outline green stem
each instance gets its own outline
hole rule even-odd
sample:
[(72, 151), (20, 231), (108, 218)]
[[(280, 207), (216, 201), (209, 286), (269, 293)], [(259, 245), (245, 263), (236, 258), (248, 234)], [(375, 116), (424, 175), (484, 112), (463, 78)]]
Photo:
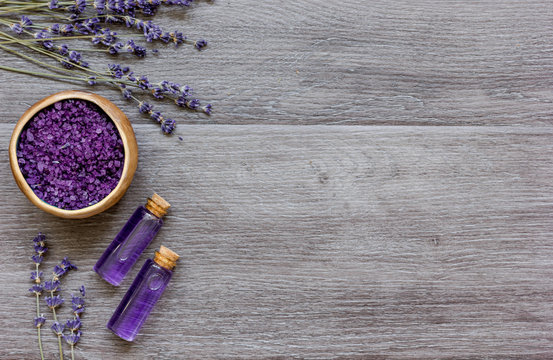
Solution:
[[(61, 335), (57, 335), (58, 339), (59, 352), (60, 356), (60, 360), (63, 360), (63, 352), (61, 339)], [(53, 317), (55, 322), (58, 322), (56, 313), (55, 308), (52, 307)], [(54, 297), (54, 291), (50, 291), (51, 297)]]
[[(77, 68), (92, 73), (98, 77), (96, 81), (101, 81), (111, 83), (122, 83), (128, 86), (139, 87), (137, 84), (128, 80), (118, 79), (114, 79), (105, 74), (86, 68), (76, 64), (72, 64)], [(48, 64), (30, 57), (1, 45), (0, 48), (33, 62), (40, 64), (40, 65), (52, 68), (58, 71), (63, 71), (73, 73), (75, 71), (63, 68), (62, 68)], [(43, 49), (28, 45), (21, 44), (31, 49), (44, 54), (60, 61), (66, 59), (61, 56)], [(48, 76), (48, 74), (41, 73), (25, 72), (17, 69), (15, 72), (27, 73), (31, 75)], [(15, 40), (13, 37), (0, 31), (0, 38)], [(75, 78), (72, 80), (79, 80), (88, 81), (88, 79), (79, 78)], [(5, 68), (5, 70), (14, 71), (13, 68)], [(51, 75), (55, 77), (60, 77), (60, 75)]]
[(37, 328), (38, 336), (39, 347), (41, 358), (41, 360), (44, 360), (44, 356), (43, 351), (41, 337), (41, 331), (40, 327)]
[(8, 41), (4, 41), (0, 42), (0, 44), (19, 43), (31, 42), (31, 43), (35, 42), (51, 40), (50, 41), (64, 40), (75, 39), (81, 39), (85, 38), (89, 39), (95, 37), (95, 35), (93, 36), (88, 35), (84, 35), (82, 36), (72, 36), (56, 37), (52, 38), (30, 39), (17, 39)]
[(71, 80), (88, 81), (88, 79), (62, 75), (56, 74), (52, 74), (36, 72), (24, 70), (16, 68), (9, 67), (3, 66), (0, 65), (0, 69), (9, 71), (19, 73), (36, 76), (45, 77), (52, 77), (62, 79)]
[[(50, 77), (68, 80), (74, 80), (87, 82), (90, 80), (87, 78), (83, 78), (72, 76), (61, 75), (53, 73), (46, 73), (36, 72), (9, 67), (0, 65), (0, 69), (8, 71), (30, 75), (35, 76), (50, 78)], [(125, 80), (104, 78), (98, 78), (94, 80), (97, 82), (102, 82), (109, 83), (114, 85), (117, 83), (123, 83), (129, 86), (135, 86), (135, 84), (129, 83)], [(64, 70), (63, 68), (58, 70)]]
[[(74, 74), (74, 71), (60, 67), (55, 66), (41, 61), (25, 55), (14, 50), (8, 48), (0, 44), (0, 49), (3, 49), (8, 52), (12, 53), (37, 64), (54, 69), (56, 71), (62, 71)], [(88, 81), (88, 79), (71, 76), (66, 76), (54, 74), (50, 74), (34, 72), (16, 69), (15, 73), (16, 72), (25, 73), (31, 75), (45, 76), (49, 76), (74, 80)], [(4, 67), (5, 70), (14, 71), (13, 68)]]
[[(35, 9), (31, 9), (33, 13), (33, 16), (43, 16), (54, 17), (62, 19), (69, 20), (70, 19), (66, 16), (60, 16), (60, 13), (49, 9), (50, 8), (33, 8)], [(5, 11), (0, 12), (0, 15), (8, 15), (6, 16), (14, 15), (18, 15), (22, 13), (17, 11), (21, 9), (21, 7), (15, 7), (13, 10)]]
[[(8, 0), (1, 0), (0, 4), (10, 4), (20, 6), (41, 6), (39, 7), (47, 6), (50, 4), (46, 1), (42, 2), (34, 2), (36, 1), (31, 2), (31, 1), (27, 2)], [(58, 5), (59, 6), (73, 5), (75, 3), (69, 2), (59, 2)]]
[(71, 359), (74, 360), (74, 346), (75, 345), (71, 344)]
[(61, 335), (58, 335), (58, 341), (60, 357), (60, 360), (64, 360), (63, 357), (63, 353), (61, 339)]
[(7, 11), (3, 11), (2, 14), (15, 14), (14, 11), (27, 10), (34, 9), (42, 7), (43, 7), (48, 4), (46, 3), (38, 5), (20, 6), (11, 7), (11, 9)]
[[(52, 52), (33, 45), (24, 43), (19, 43), (22, 45), (35, 51), (55, 59), (59, 61), (67, 61), (67, 58)], [(80, 65), (72, 63), (74, 67), (85, 72), (93, 73), (95, 75), (100, 76), (104, 76), (106, 75), (88, 68), (86, 68)], [(6, 33), (0, 31), (0, 35), (10, 40), (16, 40), (18, 39)], [(0, 45), (0, 47), (6, 50), (14, 53), (25, 58), (29, 59), (30, 58), (18, 52), (15, 52), (12, 50)], [(53, 67), (53, 66), (45, 63), (42, 63), (47, 66)], [(59, 69), (55, 67), (54, 68)]]
[[(42, 347), (41, 334), (40, 327), (37, 327), (37, 331), (39, 348), (41, 357), (41, 360), (44, 360), (43, 348)], [(40, 315), (40, 304), (39, 300), (40, 296), (37, 292), (36, 295), (36, 309), (37, 317), (41, 316)], [(38, 274), (39, 265), (38, 262), (36, 265), (36, 270)]]

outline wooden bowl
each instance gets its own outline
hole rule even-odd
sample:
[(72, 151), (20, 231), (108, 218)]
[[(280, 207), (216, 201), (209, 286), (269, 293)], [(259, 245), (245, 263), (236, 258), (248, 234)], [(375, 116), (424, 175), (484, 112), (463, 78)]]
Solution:
[[(91, 93), (83, 91), (70, 90), (57, 93), (40, 100), (28, 109), (17, 122), (10, 141), (9, 148), (10, 165), (16, 182), (20, 189), (31, 202), (39, 208), (51, 214), (64, 218), (76, 219), (90, 217), (106, 210), (118, 202), (127, 190), (133, 178), (138, 163), (138, 151), (136, 139), (131, 124), (125, 114), (115, 105), (104, 97)], [(26, 181), (20, 169), (16, 153), (20, 135), (28, 122), (41, 110), (59, 101), (67, 99), (79, 99), (88, 101), (93, 103), (103, 110), (108, 117), (112, 120), (118, 131), (124, 147), (124, 161), (122, 175), (116, 187), (104, 198), (96, 204), (76, 210), (67, 210), (56, 207), (45, 202), (36, 195)]]

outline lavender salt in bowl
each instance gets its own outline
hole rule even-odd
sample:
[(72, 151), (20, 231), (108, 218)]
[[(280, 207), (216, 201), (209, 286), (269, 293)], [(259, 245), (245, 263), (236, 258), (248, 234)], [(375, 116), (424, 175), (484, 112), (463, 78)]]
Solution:
[(124, 113), (108, 100), (98, 95), (82, 91), (65, 91), (50, 96), (38, 102), (25, 112), (16, 125), (10, 143), (9, 151), (11, 168), (18, 186), (33, 204), (47, 212), (63, 218), (84, 218), (100, 213), (117, 203), (124, 194), (131, 182), (137, 166), (138, 153), (136, 141), (132, 127)]

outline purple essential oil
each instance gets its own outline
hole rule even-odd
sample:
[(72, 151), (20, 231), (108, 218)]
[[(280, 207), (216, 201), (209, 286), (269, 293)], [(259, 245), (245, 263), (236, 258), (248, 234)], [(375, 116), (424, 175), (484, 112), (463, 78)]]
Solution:
[(115, 238), (102, 255), (93, 268), (100, 276), (113, 285), (118, 286), (142, 253), (155, 237), (163, 224), (162, 218), (166, 213), (171, 204), (155, 193), (147, 202), (145, 206), (139, 206)]
[(133, 341), (156, 303), (159, 299), (164, 291), (172, 276), (172, 271), (175, 266), (179, 256), (168, 248), (161, 246), (159, 251), (155, 252), (154, 260), (148, 259), (143, 266), (112, 316), (107, 325), (107, 328), (123, 339), (129, 341)]
[(124, 150), (122, 141), (115, 125), (99, 107), (89, 101), (73, 99), (59, 101), (37, 113), (29, 122), (21, 134), (17, 148), (17, 158), (22, 174), (33, 191), (39, 198), (49, 204), (65, 210), (76, 210), (90, 206), (102, 200), (117, 186), (122, 174), (124, 162)]

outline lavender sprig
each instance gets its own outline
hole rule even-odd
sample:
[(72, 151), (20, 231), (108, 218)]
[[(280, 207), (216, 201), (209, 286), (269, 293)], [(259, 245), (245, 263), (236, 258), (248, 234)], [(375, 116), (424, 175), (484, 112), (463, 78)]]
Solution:
[(66, 322), (65, 326), (65, 330), (70, 332), (62, 335), (66, 342), (70, 345), (71, 351), (71, 359), (74, 360), (74, 346), (79, 340), (82, 334), (81, 329), (81, 316), (85, 309), (85, 303), (84, 299), (85, 293), (85, 288), (83, 284), (79, 289), (81, 296), (76, 296), (72, 294), (72, 299), (73, 319)]
[(77, 269), (77, 267), (69, 261), (66, 256), (60, 263), (61, 264), (55, 266), (52, 272), (52, 280), (45, 282), (44, 287), (51, 294), (45, 300), (48, 306), (52, 311), (54, 322), (51, 328), (58, 338), (58, 343), (60, 360), (63, 360), (63, 351), (61, 339), (62, 335), (63, 335), (64, 325), (59, 323), (57, 318), (56, 309), (64, 303), (64, 299), (59, 295), (55, 295), (56, 292), (60, 290), (60, 278), (64, 276), (69, 271), (73, 269)]
[(31, 278), (35, 284), (28, 290), (36, 295), (36, 316), (34, 319), (34, 325), (37, 329), (37, 335), (41, 360), (44, 360), (41, 336), (41, 328), (44, 324), (46, 319), (43, 314), (40, 313), (40, 297), (44, 287), (41, 281), (42, 272), (39, 272), (39, 267), (47, 250), (45, 242), (45, 235), (40, 233), (33, 239), (35, 254), (31, 257), (35, 265), (35, 270), (31, 274)]
[[(129, 53), (141, 58), (148, 53), (157, 53), (157, 49), (148, 50), (136, 41), (112, 30), (112, 25), (124, 26), (143, 34), (143, 41), (150, 42), (172, 43), (176, 46), (187, 43), (200, 51), (207, 46), (207, 41), (203, 40), (190, 41), (181, 31), (166, 31), (150, 20), (140, 19), (139, 14), (148, 16), (155, 15), (159, 6), (190, 6), (193, 0), (35, 0), (30, 2), (2, 1), (0, 24), (7, 26), (11, 31), (12, 35), (0, 31), (0, 49), (22, 57), (48, 69), (50, 73), (42, 73), (2, 66), (0, 69), (21, 73), (64, 80), (77, 80), (92, 85), (103, 83), (118, 88), (126, 99), (136, 101), (140, 106), (144, 101), (137, 99), (131, 91), (132, 88), (138, 89), (137, 93), (143, 91), (156, 99), (171, 98), (178, 106), (210, 115), (212, 110), (211, 103), (201, 107), (199, 100), (190, 98), (188, 92), (173, 88), (171, 82), (149, 83), (145, 76), (132, 76), (132, 72), (121, 79), (109, 71), (89, 68), (87, 57), (90, 52), (102, 52), (114, 55)], [(163, 134), (172, 134), (176, 126), (175, 121), (153, 110), (145, 113), (160, 124)], [(56, 62), (57, 66), (47, 63), (34, 56), (28, 56), (7, 46), (20, 46), (45, 56)], [(67, 40), (85, 39), (103, 48), (87, 49), (73, 48)]]

